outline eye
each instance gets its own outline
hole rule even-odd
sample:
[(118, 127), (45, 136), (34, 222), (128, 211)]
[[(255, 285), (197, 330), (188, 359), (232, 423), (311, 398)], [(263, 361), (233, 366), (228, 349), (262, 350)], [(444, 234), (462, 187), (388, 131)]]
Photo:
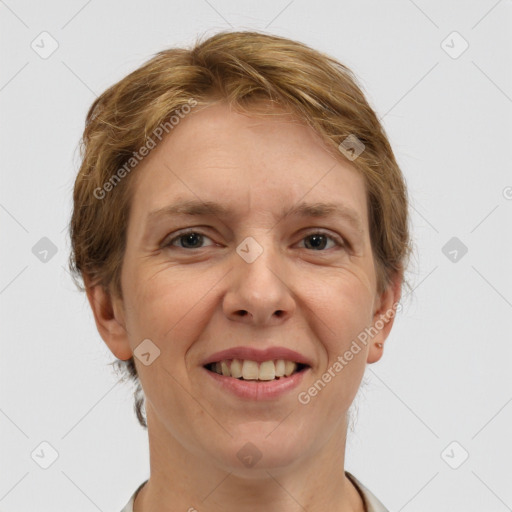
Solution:
[[(315, 251), (322, 251), (336, 247), (345, 248), (346, 244), (342, 238), (336, 235), (319, 230), (315, 230), (305, 235), (300, 242), (305, 241), (303, 248), (309, 249)], [(205, 247), (203, 244), (205, 240), (213, 241), (202, 233), (196, 230), (188, 230), (180, 233), (174, 236), (163, 243), (162, 247), (167, 248), (175, 247), (183, 249), (199, 249)], [(327, 247), (330, 240), (331, 246)], [(209, 245), (215, 245), (213, 243)]]
[[(334, 246), (345, 247), (345, 243), (341, 237), (326, 233), (326, 232), (316, 230), (308, 234), (301, 240), (306, 241), (305, 245), (307, 249), (311, 249), (317, 251), (323, 251), (326, 247), (328, 240), (334, 241)], [(327, 247), (329, 250), (333, 246)]]
[[(177, 235), (170, 239), (166, 242), (164, 242), (163, 247), (177, 247), (185, 249), (192, 249), (203, 248), (202, 243), (205, 239), (212, 240), (204, 234), (194, 230), (190, 230)], [(178, 242), (179, 245), (176, 245), (175, 242)]]

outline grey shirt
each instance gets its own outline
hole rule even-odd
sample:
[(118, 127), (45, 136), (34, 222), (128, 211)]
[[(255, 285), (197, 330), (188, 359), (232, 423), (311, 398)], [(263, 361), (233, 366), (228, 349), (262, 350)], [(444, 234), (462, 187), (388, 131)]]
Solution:
[[(351, 481), (359, 492), (363, 500), (365, 507), (365, 512), (389, 512), (387, 508), (360, 482), (352, 475), (348, 472), (344, 472)], [(133, 512), (133, 506), (136, 496), (139, 491), (147, 481), (145, 481), (135, 491), (126, 505), (120, 512)]]

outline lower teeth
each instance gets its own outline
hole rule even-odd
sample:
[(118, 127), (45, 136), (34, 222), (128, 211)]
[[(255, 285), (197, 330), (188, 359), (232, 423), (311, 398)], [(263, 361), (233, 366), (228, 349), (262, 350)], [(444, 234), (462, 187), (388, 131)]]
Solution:
[[(245, 379), (242, 377), (236, 379), (238, 380), (250, 381), (257, 382), (268, 382), (281, 379), (286, 378), (286, 376), (281, 376), (283, 377), (276, 377), (272, 379), (265, 380), (255, 379)], [(292, 373), (290, 376), (293, 375)]]

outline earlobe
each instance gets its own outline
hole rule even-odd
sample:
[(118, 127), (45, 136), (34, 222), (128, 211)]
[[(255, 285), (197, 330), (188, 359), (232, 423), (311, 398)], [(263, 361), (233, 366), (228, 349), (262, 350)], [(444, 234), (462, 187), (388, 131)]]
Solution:
[(122, 312), (122, 305), (120, 299), (118, 307), (114, 304), (114, 300), (109, 292), (100, 284), (90, 285), (90, 281), (84, 278), (84, 282), (86, 286), (86, 294), (93, 313), (98, 332), (111, 351), (118, 359), (127, 360), (132, 356), (132, 352), (129, 341)]
[(372, 331), (373, 335), (370, 342), (370, 347), (368, 352), (367, 363), (371, 364), (380, 360), (383, 354), (385, 341), (390, 333), (396, 314), (399, 309), (399, 303), (401, 295), (401, 289), (403, 277), (402, 273), (397, 273), (384, 292), (380, 295), (377, 308), (374, 314), (372, 324)]

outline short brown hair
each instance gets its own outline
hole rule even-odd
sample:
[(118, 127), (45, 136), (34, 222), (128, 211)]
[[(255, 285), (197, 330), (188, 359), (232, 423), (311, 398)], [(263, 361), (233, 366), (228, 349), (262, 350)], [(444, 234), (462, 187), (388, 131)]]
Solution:
[[(398, 272), (403, 277), (411, 251), (407, 194), (405, 181), (379, 119), (368, 103), (355, 76), (348, 68), (331, 57), (293, 40), (251, 31), (221, 32), (197, 43), (191, 49), (173, 48), (162, 51), (107, 90), (96, 99), (88, 111), (85, 129), (80, 144), (82, 162), (74, 186), (74, 205), (70, 225), (71, 249), (69, 268), (77, 286), (84, 291), (79, 279), (87, 276), (93, 285), (100, 284), (110, 293), (122, 298), (121, 270), (126, 243), (126, 232), (133, 190), (130, 169), (125, 165), (148, 141), (148, 134), (152, 134), (175, 113), (179, 113), (192, 100), (201, 106), (206, 106), (219, 99), (227, 102), (237, 111), (254, 113), (261, 100), (273, 102), (312, 127), (339, 158), (344, 158), (338, 146), (351, 135), (364, 145), (364, 151), (351, 163), (364, 177), (367, 193), (370, 236), (377, 277), (377, 291), (381, 294)], [(125, 361), (117, 360), (112, 362), (136, 383), (135, 410), (140, 423), (148, 428), (142, 410), (144, 400), (133, 357)]]

